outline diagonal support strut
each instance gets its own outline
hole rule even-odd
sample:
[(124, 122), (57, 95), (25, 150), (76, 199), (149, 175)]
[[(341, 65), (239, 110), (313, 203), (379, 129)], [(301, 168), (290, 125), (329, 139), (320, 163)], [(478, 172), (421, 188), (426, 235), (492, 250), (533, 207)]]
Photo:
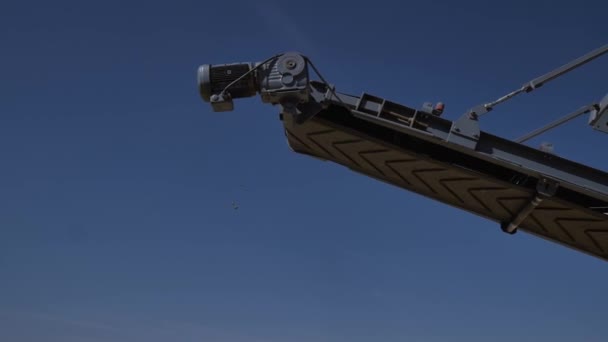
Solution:
[(526, 205), (523, 206), (516, 215), (512, 218), (510, 222), (503, 222), (501, 225), (501, 230), (506, 233), (511, 234), (515, 234), (518, 228), (521, 224), (534, 210), (537, 206), (541, 204), (544, 199), (553, 196), (556, 192), (559, 185), (556, 181), (550, 180), (546, 178), (543, 178), (538, 181), (535, 193)]

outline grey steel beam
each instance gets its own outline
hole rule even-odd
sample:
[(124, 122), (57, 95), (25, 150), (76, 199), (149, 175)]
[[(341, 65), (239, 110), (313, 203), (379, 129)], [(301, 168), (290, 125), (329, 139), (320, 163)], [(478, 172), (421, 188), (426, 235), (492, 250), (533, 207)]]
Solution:
[[(324, 94), (335, 106), (348, 106), (354, 116), (372, 123), (410, 134), (420, 139), (445, 146), (480, 159), (501, 165), (516, 172), (523, 173), (533, 177), (544, 177), (558, 181), (562, 187), (608, 202), (608, 173), (525, 145), (502, 138), (479, 130), (478, 121), (468, 117), (469, 131), (474, 132), (468, 139), (455, 135), (452, 130), (455, 123), (449, 120), (405, 106), (397, 104), (377, 96), (364, 94), (360, 97), (338, 93), (339, 100), (334, 95)], [(391, 104), (392, 112), (385, 111), (387, 103)], [(400, 113), (394, 109), (399, 108)]]

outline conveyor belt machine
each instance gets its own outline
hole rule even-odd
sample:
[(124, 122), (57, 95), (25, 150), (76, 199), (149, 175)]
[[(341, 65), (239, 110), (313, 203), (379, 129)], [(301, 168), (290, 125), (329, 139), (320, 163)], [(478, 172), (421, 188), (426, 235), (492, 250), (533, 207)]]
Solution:
[[(528, 139), (581, 115), (588, 115), (590, 126), (597, 131), (608, 132), (608, 95), (515, 141), (505, 139), (480, 130), (479, 118), (501, 103), (521, 93), (530, 92), (563, 74), (608, 52), (606, 45), (530, 82), (493, 102), (475, 107), (454, 121), (442, 118), (444, 107), (442, 103), (428, 104), (416, 109), (367, 93), (355, 96), (337, 92), (334, 86), (326, 81), (309, 58), (299, 53), (291, 52), (279, 54), (259, 63), (205, 64), (198, 68), (199, 95), (218, 112), (234, 110), (233, 99), (260, 95), (262, 102), (278, 106), (286, 138), (293, 151), (340, 164), (352, 170), (497, 222), (504, 232), (511, 234), (521, 230), (608, 261), (608, 173), (555, 155), (549, 146), (534, 148), (522, 144)], [(318, 79), (311, 78), (314, 71)]]

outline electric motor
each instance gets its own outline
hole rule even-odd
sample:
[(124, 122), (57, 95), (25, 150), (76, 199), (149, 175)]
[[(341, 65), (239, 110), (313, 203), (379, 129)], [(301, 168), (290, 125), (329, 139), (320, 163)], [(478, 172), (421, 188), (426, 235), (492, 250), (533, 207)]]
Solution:
[(252, 63), (232, 63), (230, 64), (221, 64), (217, 65), (205, 64), (199, 67), (198, 76), (199, 92), (204, 101), (211, 102), (212, 95), (220, 94), (227, 86), (244, 75), (246, 75), (231, 86), (227, 91), (231, 98), (242, 98), (256, 96), (257, 90), (254, 72), (250, 72), (253, 67)]

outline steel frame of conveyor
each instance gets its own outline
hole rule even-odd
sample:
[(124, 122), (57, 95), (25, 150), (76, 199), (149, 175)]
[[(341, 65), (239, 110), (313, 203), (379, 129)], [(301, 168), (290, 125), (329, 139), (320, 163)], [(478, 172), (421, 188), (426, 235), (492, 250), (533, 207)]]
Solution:
[[(301, 123), (323, 111), (331, 113), (331, 107), (341, 107), (347, 109), (352, 116), (370, 123), (398, 131), (438, 146), (472, 157), (473, 164), (486, 162), (511, 170), (516, 177), (510, 180), (514, 184), (521, 185), (524, 180), (528, 182), (527, 186), (538, 192), (511, 222), (504, 223), (503, 230), (510, 233), (514, 232), (518, 224), (544, 197), (555, 196), (588, 209), (608, 207), (608, 173), (528, 146), (481, 131), (476, 116), (464, 116), (454, 122), (429, 113), (411, 108), (368, 93), (357, 96), (335, 92), (332, 85), (312, 81), (310, 100), (298, 107), (299, 111), (295, 114), (292, 109), (287, 111), (295, 116), (295, 121)], [(538, 191), (543, 184), (551, 183), (550, 191)], [(476, 165), (467, 165), (475, 171)]]
[[(535, 221), (547, 231), (534, 215), (537, 210), (565, 210), (569, 213), (552, 219), (574, 244), (574, 239), (558, 221), (573, 220), (568, 215), (575, 213), (574, 221), (606, 224), (608, 220), (608, 173), (558, 156), (546, 150), (529, 147), (520, 143), (589, 112), (589, 124), (599, 131), (608, 132), (608, 94), (598, 103), (589, 104), (570, 114), (532, 132), (515, 141), (508, 140), (483, 131), (479, 127), (479, 118), (493, 110), (495, 106), (523, 93), (527, 93), (608, 52), (607, 44), (555, 70), (545, 74), (492, 102), (476, 106), (454, 121), (441, 118), (443, 105), (433, 108), (426, 106), (419, 110), (367, 93), (357, 96), (336, 92), (335, 87), (327, 82), (308, 58), (296, 52), (280, 54), (260, 63), (238, 63), (234, 65), (203, 65), (199, 70), (199, 90), (204, 100), (210, 102), (215, 111), (233, 111), (233, 97), (249, 97), (259, 92), (263, 103), (278, 104), (288, 132), (288, 125), (301, 125), (310, 119), (324, 125), (389, 146), (411, 151), (419, 157), (437, 162), (501, 184), (511, 184), (513, 189), (522, 190), (529, 197), (519, 197), (520, 203), (508, 210), (509, 214), (489, 218), (499, 222), (502, 230), (510, 234), (515, 233), (520, 225), (529, 226), (526, 222)], [(573, 245), (576, 249), (607, 258), (608, 252), (599, 245), (592, 233), (606, 233), (606, 227), (585, 229), (583, 234), (592, 247), (580, 241)], [(233, 71), (242, 73), (221, 88), (214, 87), (212, 74), (224, 80)], [(549, 234), (548, 239), (568, 245), (568, 240)], [(321, 81), (310, 80), (308, 67), (315, 71)], [(358, 170), (372, 177), (374, 173)], [(553, 207), (544, 207), (545, 200)], [(459, 208), (471, 211), (466, 205)], [(310, 155), (320, 157), (310, 150)]]

